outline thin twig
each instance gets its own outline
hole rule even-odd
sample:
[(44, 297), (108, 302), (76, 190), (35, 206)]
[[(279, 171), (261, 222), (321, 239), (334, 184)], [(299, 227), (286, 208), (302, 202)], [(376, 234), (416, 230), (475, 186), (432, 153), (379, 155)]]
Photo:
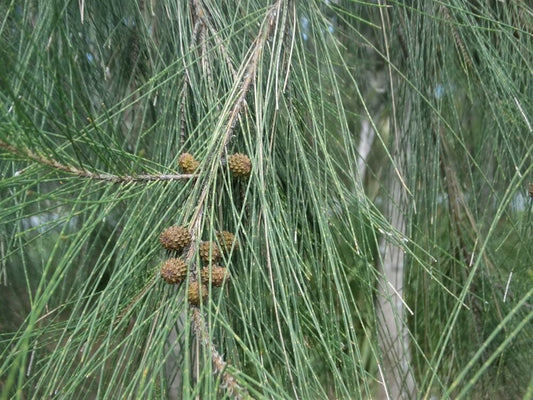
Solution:
[(232, 75), (235, 79), (238, 76), (232, 62), (224, 45), (217, 30), (213, 27), (209, 20), (207, 12), (204, 8), (200, 0), (193, 0), (193, 5), (195, 12), (196, 16), (204, 27), (207, 27), (221, 52), (224, 57)]
[(240, 386), (234, 376), (226, 371), (228, 364), (220, 354), (212, 342), (208, 332), (204, 318), (199, 308), (195, 307), (192, 307), (192, 312), (193, 328), (197, 336), (205, 347), (210, 349), (212, 362), (214, 369), (216, 373), (222, 373), (222, 377), (223, 385), (229, 393), (237, 399), (250, 398), (250, 397), (246, 390)]
[(224, 148), (227, 144), (235, 127), (237, 119), (246, 103), (245, 98), (250, 88), (252, 83), (255, 79), (257, 69), (263, 50), (275, 24), (277, 16), (281, 7), (282, 1), (278, 0), (269, 10), (266, 15), (261, 26), (262, 34), (256, 38), (252, 51), (247, 63), (244, 67), (245, 71), (240, 87), (238, 97), (231, 112), (226, 126), (226, 130), (224, 138)]
[[(238, 78), (237, 72), (224, 44), (221, 39), (220, 35), (210, 20), (208, 11), (204, 8), (201, 0), (193, 0), (193, 6), (197, 22), (201, 25), (202, 39), (202, 55), (201, 53), (202, 66), (205, 66), (205, 57), (206, 53), (205, 49), (206, 41), (206, 30), (208, 30), (215, 42), (223, 58), (224, 58), (232, 76), (236, 81)], [(209, 71), (206, 72), (208, 84), (210, 88), (214, 88), (210, 71), (209, 65), (207, 62), (207, 68)], [(247, 109), (247, 103), (244, 98), (242, 108)], [(225, 150), (227, 142), (226, 140), (224, 147)], [(220, 108), (217, 102), (217, 109)]]
[(185, 180), (197, 178), (197, 174), (150, 174), (128, 175), (116, 175), (105, 173), (98, 173), (76, 168), (42, 156), (34, 154), (30, 149), (19, 149), (1, 140), (0, 141), (0, 147), (9, 152), (47, 166), (60, 171), (75, 175), (79, 177), (116, 183), (129, 183), (153, 181), (168, 181)]
[(461, 54), (463, 58), (464, 64), (467, 69), (472, 67), (472, 61), (469, 56), (463, 41), (462, 41), (451, 15), (447, 6), (441, 4), (440, 8), (444, 16), (444, 18), (450, 22), (450, 26), (455, 43)]
[[(222, 149), (225, 149), (241, 112), (246, 105), (246, 97), (254, 80), (263, 49), (270, 35), (275, 24), (275, 19), (282, 5), (282, 0), (277, 0), (267, 13), (260, 28), (260, 32), (253, 45), (247, 61), (241, 68), (244, 72), (242, 81), (240, 83), (237, 99), (234, 104), (225, 128)], [(236, 378), (230, 373), (226, 371), (228, 364), (215, 347), (210, 337), (203, 314), (197, 306), (190, 305), (193, 315), (192, 322), (193, 330), (204, 346), (210, 349), (212, 362), (216, 373), (221, 373), (222, 387), (226, 388), (229, 394), (238, 399), (250, 397), (247, 391), (238, 384)], [(192, 221), (191, 233), (194, 239), (200, 227), (200, 221), (203, 214), (204, 204), (213, 177), (209, 175), (203, 187)], [(192, 0), (196, 15), (204, 26), (208, 26), (215, 40), (219, 39), (217, 34), (213, 32), (206, 12), (202, 5), (200, 0)], [(195, 245), (192, 243), (186, 258), (191, 259), (194, 254)], [(226, 59), (234, 77), (238, 77), (227, 54)], [(202, 49), (202, 61), (203, 63), (206, 49)], [(225, 48), (217, 42), (224, 54)], [(205, 45), (205, 38), (201, 37), (204, 45)], [(205, 33), (202, 26), (201, 31)], [(197, 274), (193, 273), (193, 278)]]
[(156, 284), (157, 280), (155, 274), (137, 294), (134, 298), (132, 298), (129, 302), (115, 319), (115, 323), (118, 324), (130, 310), (148, 291), (150, 289)]
[[(181, 146), (183, 146), (186, 140), (186, 133), (185, 131), (186, 127), (185, 112), (187, 96), (187, 92), (189, 85), (190, 80), (188, 67), (184, 57), (183, 59), (184, 63), (184, 80), (180, 94), (181, 98), (180, 103), (180, 136)], [(202, 25), (200, 21), (196, 21), (193, 29), (191, 42), (189, 47), (191, 52), (196, 44), (196, 42), (201, 25)], [(185, 53), (183, 48), (181, 48), (182, 53)]]

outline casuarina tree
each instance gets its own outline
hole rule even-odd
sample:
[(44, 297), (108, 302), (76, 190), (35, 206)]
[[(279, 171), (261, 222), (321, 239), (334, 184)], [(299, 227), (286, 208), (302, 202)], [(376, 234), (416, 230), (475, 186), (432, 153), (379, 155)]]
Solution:
[(532, 398), (533, 392), (532, 362), (533, 277), (532, 260), (533, 105), (532, 8), (528, 1), (444, 1), (143, 0), (102, 2), (25, 0), (0, 2), (0, 359), (0, 398), (113, 398), (431, 399)]

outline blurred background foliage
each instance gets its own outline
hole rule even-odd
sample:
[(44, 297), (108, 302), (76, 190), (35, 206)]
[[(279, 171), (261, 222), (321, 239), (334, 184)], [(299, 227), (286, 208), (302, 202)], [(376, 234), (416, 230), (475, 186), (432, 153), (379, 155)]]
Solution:
[[(385, 352), (378, 342), (378, 282), (383, 279), (383, 242), (400, 249), (405, 258), (399, 270), (407, 313), (397, 312), (396, 322), (406, 322), (410, 357), (408, 368), (416, 383), (416, 398), (532, 398), (533, 331), (532, 202), (527, 190), (533, 179), (533, 111), (532, 8), (527, 1), (281, 1), (143, 0), (106, 2), (15, 0), (0, 3), (0, 335), (0, 398), (232, 398), (380, 398)], [(166, 257), (157, 240), (161, 230), (173, 224), (187, 225), (197, 240), (213, 240), (215, 230), (227, 229), (238, 235), (241, 248), (223, 260), (232, 273), (230, 284), (214, 292), (196, 315), (183, 298), (188, 282), (172, 288), (159, 278), (159, 267)], [(234, 180), (225, 164), (226, 155), (237, 152), (249, 154), (253, 166), (250, 180)], [(194, 154), (201, 164), (195, 179), (163, 180), (156, 177), (179, 173), (177, 159), (184, 151)], [(401, 210), (406, 229), (395, 227), (386, 209), (391, 205)], [(401, 183), (406, 199), (398, 204), (392, 186)], [(221, 374), (212, 361), (219, 353), (228, 364)], [(193, 316), (202, 315), (203, 332)]]

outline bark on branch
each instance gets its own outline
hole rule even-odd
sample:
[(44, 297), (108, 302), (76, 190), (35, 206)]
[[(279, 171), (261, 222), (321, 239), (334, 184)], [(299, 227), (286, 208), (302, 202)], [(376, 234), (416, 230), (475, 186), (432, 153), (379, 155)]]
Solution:
[(4, 149), (13, 154), (49, 167), (55, 170), (75, 175), (79, 177), (116, 183), (129, 183), (153, 181), (169, 181), (186, 180), (196, 178), (197, 174), (150, 174), (128, 175), (116, 175), (105, 173), (99, 173), (93, 172), (63, 164), (55, 160), (38, 155), (27, 149), (19, 149), (0, 139), (0, 148)]

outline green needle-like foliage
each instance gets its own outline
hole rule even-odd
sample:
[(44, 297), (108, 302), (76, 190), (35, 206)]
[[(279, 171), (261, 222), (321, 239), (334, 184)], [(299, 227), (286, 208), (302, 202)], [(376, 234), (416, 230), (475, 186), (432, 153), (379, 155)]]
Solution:
[[(120, 0), (109, 2), (1, 1), (0, 7), (0, 398), (202, 399), (221, 398), (323, 399), (418, 398), (531, 398), (533, 394), (533, 283), (532, 252), (533, 142), (533, 8), (525, 1), (308, 1)], [(233, 231), (238, 241), (218, 261), (231, 272), (222, 289), (210, 288), (197, 307), (188, 301), (188, 290), (204, 265), (197, 252), (200, 241), (217, 241), (216, 231)], [(161, 263), (175, 254), (162, 248), (158, 235), (173, 224), (188, 228), (193, 242), (182, 254), (188, 265), (187, 279), (171, 286), (160, 278)], [(252, 165), (250, 177), (236, 177), (226, 161), (234, 152), (248, 155)], [(180, 154), (191, 153), (200, 163), (192, 175), (179, 169)]]

